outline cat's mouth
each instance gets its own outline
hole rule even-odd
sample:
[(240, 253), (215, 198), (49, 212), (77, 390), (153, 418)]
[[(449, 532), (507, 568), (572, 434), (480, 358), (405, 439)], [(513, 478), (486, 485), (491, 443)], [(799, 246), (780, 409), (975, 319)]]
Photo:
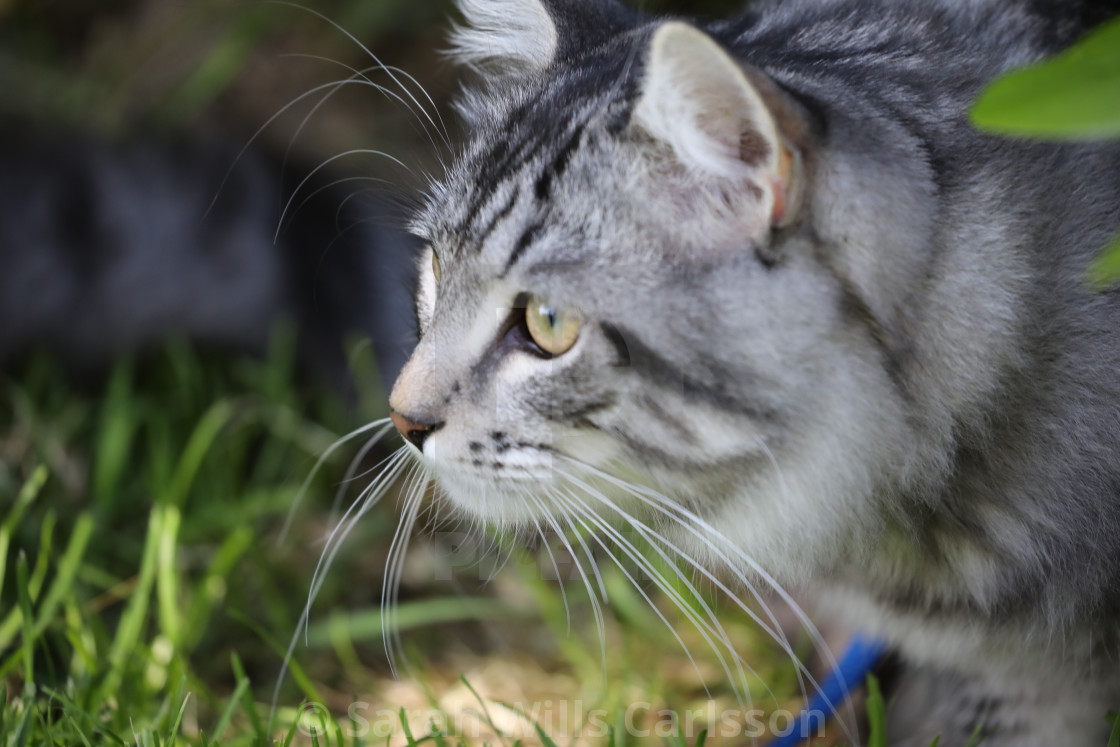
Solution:
[(645, 513), (637, 496), (642, 487), (630, 477), (624, 477), (611, 465), (598, 466), (582, 458), (567, 454), (567, 450), (544, 444), (504, 444), (502, 449), (479, 448), (473, 440), (465, 455), (434, 437), (417, 456), (434, 479), (443, 500), (473, 517), (500, 525), (527, 525), (590, 514), (600, 518), (613, 515), (632, 515)]

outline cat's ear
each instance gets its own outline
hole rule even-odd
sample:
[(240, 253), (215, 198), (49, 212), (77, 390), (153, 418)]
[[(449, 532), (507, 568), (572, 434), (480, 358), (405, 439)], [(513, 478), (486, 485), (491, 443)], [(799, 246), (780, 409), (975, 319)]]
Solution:
[(474, 67), (499, 67), (510, 71), (523, 72), (543, 69), (554, 59), (559, 43), (558, 29), (542, 0), (458, 0), (458, 6), (466, 23), (456, 27), (451, 34), (451, 53), (459, 63)]
[(530, 73), (542, 70), (556, 59), (564, 59), (594, 47), (638, 22), (638, 13), (614, 0), (458, 0), (458, 5), (466, 23), (454, 29), (451, 39), (451, 52), (460, 63), (475, 67), (496, 67), (505, 72)]
[(639, 101), (634, 112), (634, 122), (654, 138), (669, 145), (679, 160), (688, 167), (722, 177), (750, 180), (771, 194), (773, 204), (772, 223), (788, 220), (789, 194), (793, 154), (779, 132), (775, 119), (762, 94), (741, 66), (708, 35), (682, 22), (670, 21), (661, 25), (652, 36)]

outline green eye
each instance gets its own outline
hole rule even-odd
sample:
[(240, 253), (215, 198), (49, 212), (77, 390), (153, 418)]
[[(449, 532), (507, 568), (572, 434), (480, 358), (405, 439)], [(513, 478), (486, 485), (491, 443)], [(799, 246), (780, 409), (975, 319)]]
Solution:
[(437, 256), (433, 250), (432, 255), (432, 268), (435, 279), (438, 284), (441, 278), (440, 264)]
[(531, 296), (525, 310), (527, 329), (534, 343), (549, 355), (556, 356), (562, 355), (571, 349), (578, 338), (582, 322), (574, 315), (557, 309), (541, 297)]

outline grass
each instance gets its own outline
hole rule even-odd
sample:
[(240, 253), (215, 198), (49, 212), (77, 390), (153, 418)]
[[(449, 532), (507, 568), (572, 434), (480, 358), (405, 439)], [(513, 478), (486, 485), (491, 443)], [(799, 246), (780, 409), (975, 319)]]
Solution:
[[(298, 624), (322, 539), (336, 517), (335, 486), (359, 447), (339, 449), (296, 507), (296, 496), (316, 461), (340, 435), (383, 412), (352, 412), (334, 397), (296, 385), (290, 346), (281, 337), (269, 361), (213, 359), (178, 343), (144, 360), (124, 360), (103, 376), (77, 382), (45, 358), (0, 381), (0, 698), (0, 744), (167, 744), (370, 743), (497, 744), (566, 742), (582, 726), (595, 743), (617, 745), (699, 739), (699, 729), (683, 728), (713, 708), (733, 708), (735, 695), (702, 640), (664, 598), (653, 597), (673, 633), (618, 570), (604, 567), (603, 583), (612, 598), (606, 621), (606, 669), (582, 583), (546, 572), (549, 557), (521, 549), (498, 571), (492, 555), (465, 558), (440, 545), (459, 533), (429, 532), (412, 541), (395, 622), (405, 644), (404, 675), (395, 680), (385, 666), (379, 600), (382, 568), (396, 519), (391, 500), (362, 519), (331, 571), (312, 613), (306, 646), (299, 646), (269, 722), (283, 651)], [(796, 685), (791, 668), (752, 624), (728, 609), (725, 624), (761, 676), (750, 695), (768, 709), (790, 704)], [(372, 381), (372, 360), (358, 353), (353, 365)], [(278, 532), (294, 509), (293, 532), (278, 545)], [(683, 655), (676, 634), (696, 653), (695, 666)], [(385, 453), (375, 447), (370, 465)]]

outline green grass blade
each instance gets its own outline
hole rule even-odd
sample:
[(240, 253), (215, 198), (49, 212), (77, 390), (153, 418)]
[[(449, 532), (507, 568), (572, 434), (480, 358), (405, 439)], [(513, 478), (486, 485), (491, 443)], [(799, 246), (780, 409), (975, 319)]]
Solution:
[[(57, 516), (54, 511), (48, 511), (43, 519), (40, 529), (40, 539), (34, 568), (31, 572), (25, 590), (33, 604), (38, 601), (50, 566), (50, 557), (53, 541), (53, 534), (57, 521)], [(27, 621), (23, 617), (22, 609), (17, 606), (0, 624), (0, 650), (10, 644), (16, 634)], [(0, 678), (6, 670), (0, 669)]]
[[(324, 698), (320, 694), (301, 666), (292, 658), (288, 658), (287, 663), (288, 671), (306, 698), (310, 701), (318, 703), (324, 702)], [(242, 623), (252, 630), (276, 653), (283, 658), (287, 655), (287, 647), (281, 644), (269, 633), (257, 623), (238, 611), (230, 611), (230, 617)]]
[(224, 400), (215, 403), (198, 421), (183, 451), (165, 495), (157, 498), (158, 502), (181, 507), (184, 503), (205, 456), (233, 415), (233, 408), (229, 402)]
[[(253, 530), (245, 526), (238, 526), (222, 543), (213, 557), (205, 577), (197, 586), (186, 617), (188, 622), (184, 632), (183, 646), (192, 646), (201, 639), (210, 621), (215, 606), (224, 596), (229, 585), (229, 578), (238, 562), (253, 543), (255, 536)], [(218, 739), (219, 735), (213, 734), (212, 739)]]
[(181, 514), (176, 504), (169, 504), (163, 507), (163, 519), (159, 527), (156, 584), (156, 592), (161, 632), (171, 641), (174, 648), (178, 650), (181, 644), (181, 626), (182, 615), (179, 609), (179, 579), (177, 562), (177, 540), (181, 522)]
[[(435, 624), (470, 621), (501, 620), (529, 620), (537, 618), (537, 610), (527, 606), (515, 606), (505, 602), (482, 597), (445, 597), (420, 600), (398, 604), (394, 616), (399, 632)], [(381, 640), (383, 628), (383, 616), (379, 607), (349, 614), (347, 627), (351, 638), (356, 641)], [(338, 619), (312, 624), (308, 630), (308, 641), (311, 646), (330, 645), (333, 637), (338, 635)]]
[[(237, 683), (233, 692), (230, 696), (212, 732), (212, 737), (215, 742), (220, 742), (233, 717), (235, 710), (249, 690), (250, 682), (242, 670), (236, 678)], [(240, 669), (239, 665), (233, 665), (235, 672)], [(236, 662), (236, 653), (231, 656)]]
[(867, 678), (867, 703), (866, 707), (868, 718), (868, 726), (869, 730), (867, 743), (867, 747), (887, 747), (886, 736), (886, 707), (877, 678), (873, 675), (869, 674)]
[(179, 709), (177, 715), (168, 732), (167, 743), (167, 747), (173, 747), (180, 731), (183, 717), (190, 699), (189, 691), (183, 698)]
[(93, 464), (91, 492), (94, 504), (99, 509), (106, 509), (116, 501), (122, 477), (128, 464), (139, 422), (135, 408), (135, 399), (133, 389), (133, 367), (130, 360), (125, 359), (117, 363), (112, 370), (100, 412), (100, 423), (95, 460)]
[[(41, 465), (34, 470), (31, 476), (22, 486), (15, 502), (0, 526), (0, 594), (3, 590), (6, 574), (6, 563), (12, 534), (28, 508), (40, 494), (49, 474), (46, 468)], [(0, 650), (4, 649), (7, 644), (0, 638)]]
[[(251, 693), (247, 686), (242, 692), (242, 701), (243, 709), (248, 717), (257, 744), (266, 745), (270, 743), (268, 732), (260, 718)], [(231, 664), (236, 678), (239, 683), (243, 681), (248, 683), (249, 679), (246, 674), (242, 663), (235, 652), (231, 656)]]
[(7, 743), (7, 747), (26, 747), (30, 740), (31, 732), (31, 719), (36, 712), (33, 696), (26, 695), (23, 699), (23, 713), (12, 734)]
[(984, 725), (982, 722), (977, 724), (972, 734), (966, 743), (964, 747), (977, 747), (984, 741), (983, 732)]
[(152, 509), (137, 582), (121, 618), (108, 656), (109, 674), (102, 686), (102, 693), (115, 691), (122, 680), (126, 663), (132, 653), (143, 646), (142, 636), (149, 611), (151, 594), (158, 566), (158, 554), (165, 512), (163, 507), (157, 506)]
[(460, 675), (459, 679), (466, 687), (479, 705), (481, 709), (486, 722), (494, 732), (502, 743), (508, 747), (506, 736), (502, 730), (498, 727), (494, 721), (484, 700), (470, 683), (465, 676)]
[(30, 596), (26, 556), (22, 551), (17, 560), (16, 575), (18, 599), (18, 604), (21, 615), (23, 634), (21, 644), (22, 657), (24, 668), (24, 681), (25, 693), (33, 693), (34, 684), (34, 653), (33, 640), (31, 635), (32, 615), (31, 594)]
[(94, 525), (92, 517), (88, 514), (82, 514), (77, 519), (67, 547), (59, 562), (55, 577), (39, 604), (38, 618), (33, 629), (33, 635), (36, 639), (55, 620), (57, 611), (66, 596), (73, 592), (73, 585), (92, 536)]
[(92, 714), (62, 693), (44, 687), (43, 692), (53, 700), (61, 704), (67, 716), (72, 719), (76, 716), (89, 725), (84, 729), (78, 727), (79, 731), (84, 734), (88, 731), (107, 741), (123, 746), (127, 744), (120, 736), (106, 729), (97, 716)]

